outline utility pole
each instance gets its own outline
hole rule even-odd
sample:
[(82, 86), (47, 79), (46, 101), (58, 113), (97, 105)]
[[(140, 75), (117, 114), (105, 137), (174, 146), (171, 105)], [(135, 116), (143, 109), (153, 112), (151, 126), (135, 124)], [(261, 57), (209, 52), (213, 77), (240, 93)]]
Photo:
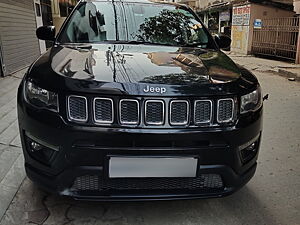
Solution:
[(118, 25), (118, 21), (116, 9), (115, 2), (116, 1), (112, 0), (113, 9), (114, 13), (115, 21), (115, 27), (116, 37), (116, 41), (120, 40), (119, 39)]

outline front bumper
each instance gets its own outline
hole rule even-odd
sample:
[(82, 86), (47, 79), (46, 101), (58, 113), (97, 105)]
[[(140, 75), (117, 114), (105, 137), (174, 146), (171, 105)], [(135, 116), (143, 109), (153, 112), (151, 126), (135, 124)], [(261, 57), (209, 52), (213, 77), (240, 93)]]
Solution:
[(75, 199), (80, 200), (103, 201), (135, 201), (158, 200), (194, 199), (222, 197), (232, 194), (246, 184), (254, 175), (256, 170), (257, 164), (256, 163), (247, 171), (241, 175), (236, 174), (230, 167), (217, 165), (201, 166), (200, 173), (215, 174), (220, 174), (223, 180), (225, 180), (227, 185), (223, 188), (218, 190), (194, 191), (180, 190), (168, 191), (164, 190), (156, 191), (143, 190), (134, 192), (130, 191), (112, 191), (108, 192), (88, 191), (77, 192), (70, 189), (70, 183), (72, 186), (75, 177), (88, 174), (92, 175), (103, 173), (102, 168), (88, 167), (78, 167), (67, 170), (56, 176), (47, 176), (38, 172), (37, 170), (27, 164), (26, 165), (26, 172), (28, 177), (34, 182), (42, 188), (50, 192), (73, 197)]
[[(20, 132), (25, 160), (25, 166), (28, 177), (43, 188), (51, 192), (71, 196), (77, 199), (111, 201), (133, 200), (180, 199), (219, 197), (231, 194), (247, 183), (255, 173), (257, 156), (260, 143), (262, 127), (262, 109), (238, 122), (234, 127), (192, 129), (129, 129), (97, 127), (72, 125), (55, 113), (44, 110), (38, 110), (18, 99), (18, 115)], [(142, 189), (134, 188), (120, 189), (113, 187), (97, 190), (88, 187), (83, 190), (74, 190), (74, 183), (77, 178), (84, 176), (99, 177), (99, 182), (111, 182), (107, 175), (107, 160), (108, 155), (135, 156), (195, 156), (199, 158), (197, 172), (197, 176), (219, 175), (222, 180), (222, 188), (191, 188), (175, 189), (165, 188), (172, 181), (165, 179), (162, 188)], [(28, 150), (27, 137), (31, 137), (57, 149), (47, 164), (39, 160)], [(251, 140), (257, 142), (257, 151), (247, 162), (243, 161), (239, 148)], [(87, 185), (91, 185), (88, 181)]]

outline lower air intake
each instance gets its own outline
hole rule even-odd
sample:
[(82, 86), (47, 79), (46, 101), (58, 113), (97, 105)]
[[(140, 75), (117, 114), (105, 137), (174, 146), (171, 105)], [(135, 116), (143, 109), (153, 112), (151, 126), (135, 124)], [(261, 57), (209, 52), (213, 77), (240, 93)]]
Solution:
[(76, 178), (71, 191), (100, 191), (133, 190), (217, 190), (224, 188), (223, 182), (221, 176), (217, 174), (203, 174), (198, 177), (194, 178), (125, 178), (127, 179), (122, 178), (104, 179), (96, 175), (87, 175)]

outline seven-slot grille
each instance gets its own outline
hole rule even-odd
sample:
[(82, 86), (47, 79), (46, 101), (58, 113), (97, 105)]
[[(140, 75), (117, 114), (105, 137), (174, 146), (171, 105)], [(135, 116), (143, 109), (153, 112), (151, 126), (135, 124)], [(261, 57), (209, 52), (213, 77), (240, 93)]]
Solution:
[(203, 124), (210, 123), (212, 119), (212, 101), (210, 100), (196, 100), (194, 106), (194, 119), (196, 124)]
[(72, 95), (68, 97), (68, 113), (69, 119), (78, 122), (86, 122), (88, 119), (87, 100), (85, 97)]
[(189, 102), (185, 100), (172, 100), (170, 106), (170, 121), (171, 125), (184, 125), (188, 124), (189, 110)]
[(161, 100), (147, 100), (145, 104), (145, 120), (146, 124), (153, 125), (162, 125), (164, 122), (164, 102)]
[(95, 122), (100, 123), (107, 123), (109, 124), (113, 122), (113, 103), (112, 99), (106, 98), (94, 98), (94, 118)]
[[(235, 104), (233, 98), (229, 98), (213, 100), (205, 99), (192, 101), (184, 100), (152, 100), (154, 99), (144, 101), (136, 99), (122, 99), (118, 101), (118, 109), (114, 109), (114, 100), (110, 98), (100, 98), (96, 97), (92, 99), (94, 101), (88, 101), (86, 97), (71, 95), (67, 99), (67, 111), (69, 120), (77, 122), (88, 122), (88, 112), (91, 108), (94, 111), (89, 115), (92, 115), (94, 123), (99, 124), (110, 124), (118, 122), (122, 125), (138, 125), (143, 123), (147, 126), (154, 126), (166, 124), (166, 117), (167, 118), (171, 126), (184, 126), (188, 125), (205, 126), (230, 123), (234, 121), (235, 115)], [(92, 102), (94, 106), (88, 106), (88, 102)], [(169, 104), (169, 109), (166, 111), (166, 104)], [(118, 114), (118, 119), (113, 118)], [(166, 114), (168, 111), (168, 117)]]
[(129, 99), (124, 99), (120, 101), (120, 108), (119, 106), (120, 114), (120, 120), (121, 124), (128, 124), (135, 125), (139, 123), (139, 103), (137, 100)]

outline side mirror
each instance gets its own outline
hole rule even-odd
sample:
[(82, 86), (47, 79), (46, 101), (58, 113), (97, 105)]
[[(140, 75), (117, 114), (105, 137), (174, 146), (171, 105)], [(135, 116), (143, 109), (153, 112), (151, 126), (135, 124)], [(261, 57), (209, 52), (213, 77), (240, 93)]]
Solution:
[(225, 35), (219, 34), (215, 35), (214, 34), (214, 39), (217, 44), (220, 47), (218, 48), (224, 49), (229, 48), (231, 44), (231, 38)]
[(42, 26), (38, 28), (37, 27), (36, 34), (37, 38), (41, 40), (54, 41), (55, 39), (55, 26)]

